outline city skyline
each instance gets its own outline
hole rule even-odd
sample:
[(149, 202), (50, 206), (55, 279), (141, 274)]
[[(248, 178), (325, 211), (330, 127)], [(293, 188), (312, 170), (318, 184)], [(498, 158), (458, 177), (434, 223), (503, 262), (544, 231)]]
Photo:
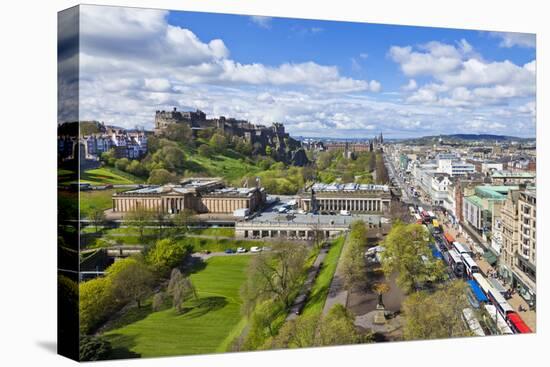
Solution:
[(284, 123), (290, 135), (301, 136), (344, 138), (351, 136), (372, 136), (382, 131), (387, 138), (399, 138), (446, 134), (477, 133), (534, 137), (536, 112), (535, 101), (535, 35), (528, 34), (294, 19), (127, 8), (83, 6), (80, 35), (80, 120), (102, 120), (108, 124), (129, 128), (139, 125), (151, 130), (153, 123), (153, 111), (160, 109), (201, 109), (213, 118), (221, 115), (245, 119), (258, 124)]

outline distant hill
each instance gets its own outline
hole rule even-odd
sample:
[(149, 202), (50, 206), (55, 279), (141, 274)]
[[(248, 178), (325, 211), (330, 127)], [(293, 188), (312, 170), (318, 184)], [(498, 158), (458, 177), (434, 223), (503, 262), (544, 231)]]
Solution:
[(441, 141), (445, 143), (476, 142), (513, 142), (511, 141), (524, 142), (535, 141), (535, 138), (523, 138), (511, 136), (490, 134), (449, 134), (451, 135), (446, 135), (428, 136), (416, 138), (403, 139), (399, 142), (418, 144), (438, 142)]

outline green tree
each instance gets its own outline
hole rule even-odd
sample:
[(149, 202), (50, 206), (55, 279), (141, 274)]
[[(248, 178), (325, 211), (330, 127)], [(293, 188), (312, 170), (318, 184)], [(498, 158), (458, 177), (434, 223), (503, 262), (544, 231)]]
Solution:
[(292, 320), (287, 321), (280, 329), (278, 333), (275, 337), (268, 341), (267, 349), (298, 348), (313, 347), (316, 343), (316, 332), (320, 322), (318, 314), (312, 314), (310, 315), (302, 315)]
[(104, 320), (107, 316), (115, 308), (115, 300), (112, 294), (111, 281), (105, 277), (99, 277), (79, 284), (79, 304), (80, 331), (83, 333), (88, 333), (96, 327), (98, 323)]
[(203, 144), (198, 147), (198, 154), (204, 157), (209, 157), (212, 155), (212, 151), (211, 147), (207, 144)]
[(126, 215), (125, 220), (126, 224), (137, 228), (139, 232), (139, 238), (142, 242), (144, 238), (144, 232), (147, 225), (149, 225), (153, 218), (153, 213), (152, 211), (140, 206), (131, 211)]
[(137, 160), (132, 160), (126, 168), (126, 171), (134, 175), (142, 177), (147, 176), (148, 173), (146, 168)]
[(116, 161), (116, 156), (114, 148), (112, 148), (107, 151), (108, 152), (103, 152), (100, 157), (101, 161), (110, 166), (114, 166), (114, 165)]
[(179, 314), (183, 309), (183, 304), (186, 300), (191, 299), (197, 299), (198, 295), (196, 289), (192, 283), (189, 277), (184, 277), (178, 268), (174, 268), (171, 273), (170, 281), (167, 288), (167, 292), (172, 296), (173, 306)]
[(80, 361), (93, 361), (104, 360), (108, 358), (112, 350), (111, 344), (106, 340), (102, 337), (86, 335), (81, 335), (79, 339), (79, 357)]
[(278, 334), (278, 327), (281, 323), (277, 323), (276, 320), (282, 316), (286, 315), (286, 311), (281, 303), (271, 299), (267, 299), (256, 306), (250, 317), (248, 333), (247, 334), (243, 349), (248, 350), (255, 350), (259, 348), (264, 344), (266, 340)]
[(170, 183), (175, 183), (177, 180), (177, 176), (174, 174), (165, 169), (161, 168), (162, 169), (156, 169), (152, 170), (149, 177), (147, 182), (150, 184), (157, 185), (162, 185)]
[(173, 218), (173, 222), (174, 224), (177, 228), (178, 232), (183, 233), (187, 232), (189, 229), (189, 225), (194, 221), (196, 213), (191, 209), (183, 209), (183, 210), (177, 213)]
[(149, 249), (146, 256), (146, 260), (158, 274), (163, 275), (167, 273), (171, 269), (176, 266), (179, 265), (188, 253), (188, 247), (182, 242), (175, 241), (174, 239), (168, 238), (157, 240), (152, 248)]
[(165, 299), (165, 293), (161, 291), (158, 292), (153, 295), (152, 306), (152, 310), (156, 312), (160, 311), (161, 310), (163, 305), (164, 305)]
[(278, 242), (272, 245), (272, 251), (267, 252), (263, 252), (253, 257), (247, 270), (247, 280), (240, 291), (244, 301), (243, 307), (246, 314), (250, 314), (250, 312), (257, 303), (267, 299), (273, 299), (282, 303), (287, 310), (290, 306), (292, 301), (292, 295), (301, 287), (301, 281), (304, 270), (305, 261), (307, 257), (307, 251), (303, 245), (298, 244)]
[(366, 224), (362, 221), (356, 221), (352, 223), (350, 232), (347, 237), (345, 246), (342, 255), (342, 274), (345, 288), (351, 292), (358, 287), (366, 285), (366, 271), (364, 259), (364, 250), (366, 245), (367, 235)]
[(94, 225), (96, 234), (98, 232), (99, 226), (103, 225), (106, 219), (105, 213), (102, 209), (93, 207), (91, 211), (90, 216), (89, 218), (93, 225)]
[(140, 308), (142, 300), (151, 293), (154, 280), (154, 276), (147, 266), (140, 258), (132, 257), (117, 261), (118, 265), (115, 273), (111, 272), (110, 277), (113, 289), (113, 294), (119, 302), (125, 303), (129, 301), (135, 301), (138, 308)]
[(464, 308), (468, 307), (468, 302), (466, 296), (466, 285), (464, 281), (459, 280), (455, 280), (440, 287), (436, 292), (430, 293), (425, 291), (415, 292), (408, 296), (403, 304), (403, 312), (405, 320), (404, 331), (404, 336), (406, 340), (444, 338), (450, 338), (462, 336), (470, 336), (471, 332), (467, 328), (462, 319), (462, 312)]
[(227, 147), (227, 139), (224, 135), (219, 133), (216, 133), (210, 138), (209, 143), (211, 149), (218, 153), (222, 153)]
[(121, 158), (116, 160), (115, 165), (116, 168), (123, 171), (126, 171), (129, 164), (129, 159), (127, 158)]
[(193, 138), (193, 134), (191, 128), (185, 124), (181, 124), (171, 124), (167, 126), (163, 134), (166, 138), (171, 140), (183, 143), (188, 146), (192, 146), (194, 141)]
[(357, 331), (354, 324), (355, 316), (342, 305), (337, 304), (331, 308), (320, 324), (318, 338), (316, 344), (322, 346), (336, 345), (355, 344), (365, 341)]
[(411, 224), (407, 225), (397, 221), (393, 226), (383, 243), (384, 250), (381, 254), (381, 261), (383, 270), (388, 278), (393, 272), (398, 272), (397, 283), (402, 289), (407, 292), (414, 290), (416, 286), (420, 285), (426, 282), (433, 282), (442, 279), (445, 273), (443, 263), (433, 257), (429, 247), (429, 234), (424, 226), (417, 224)]

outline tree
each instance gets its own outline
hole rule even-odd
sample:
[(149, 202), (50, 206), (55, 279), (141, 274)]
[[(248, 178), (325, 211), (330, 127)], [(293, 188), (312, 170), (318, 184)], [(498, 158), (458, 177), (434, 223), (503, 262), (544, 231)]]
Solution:
[(174, 174), (163, 168), (159, 168), (161, 169), (154, 169), (152, 170), (148, 179), (148, 183), (150, 184), (157, 185), (165, 185), (163, 184), (173, 183), (177, 181), (177, 176)]
[(316, 344), (321, 346), (336, 345), (354, 344), (362, 342), (362, 339), (355, 327), (354, 322), (355, 318), (353, 314), (340, 304), (335, 304), (329, 311), (320, 324), (318, 340)]
[(287, 310), (291, 305), (292, 295), (300, 288), (307, 252), (303, 245), (278, 242), (274, 244), (271, 251), (267, 252), (263, 252), (253, 257), (247, 270), (247, 280), (240, 291), (244, 301), (243, 307), (246, 314), (250, 313), (256, 303), (267, 299), (274, 299), (281, 302)]
[(131, 211), (127, 214), (125, 220), (128, 225), (138, 228), (140, 236), (140, 241), (143, 241), (145, 228), (150, 223), (153, 218), (153, 213), (152, 211), (140, 206)]
[(388, 284), (384, 282), (377, 282), (379, 283), (375, 283), (372, 287), (372, 289), (378, 296), (378, 305), (383, 305), (383, 295), (388, 292), (390, 288)]
[(268, 342), (265, 349), (296, 348), (313, 347), (316, 343), (316, 332), (320, 322), (318, 314), (311, 314), (309, 315), (302, 315), (292, 320), (287, 321), (280, 329), (277, 335)]
[(121, 159), (117, 159), (115, 163), (115, 168), (120, 169), (118, 170), (126, 171), (129, 164), (129, 162), (128, 158), (119, 158)]
[(177, 124), (171, 124), (167, 126), (163, 133), (164, 136), (168, 139), (186, 144), (187, 145), (193, 145), (193, 134), (191, 128), (185, 124)]
[(165, 293), (161, 291), (158, 292), (153, 295), (152, 306), (152, 310), (156, 312), (161, 310), (163, 305), (164, 305), (165, 299)]
[(347, 241), (342, 254), (342, 273), (345, 289), (351, 292), (357, 287), (365, 284), (366, 280), (366, 271), (364, 259), (364, 252), (367, 236), (366, 224), (362, 221), (356, 221), (352, 223), (350, 232), (345, 240)]
[(282, 315), (287, 313), (281, 302), (270, 299), (268, 299), (256, 305), (250, 318), (248, 332), (244, 344), (243, 349), (248, 350), (255, 350), (261, 347), (268, 339), (273, 337), (278, 334), (278, 327), (279, 323), (274, 322)]
[(216, 133), (210, 138), (209, 143), (210, 147), (216, 152), (220, 153), (224, 151), (227, 147), (227, 139), (224, 135), (219, 133)]
[(103, 321), (106, 317), (115, 307), (115, 300), (112, 294), (111, 281), (105, 277), (99, 277), (79, 284), (79, 303), (78, 301), (80, 322), (79, 324), (81, 333), (88, 333), (96, 327), (99, 322)]
[(203, 144), (198, 147), (198, 154), (204, 157), (209, 157), (212, 155), (212, 151), (211, 147), (207, 144)]
[(404, 337), (408, 340), (421, 339), (448, 338), (472, 335), (464, 324), (461, 316), (464, 308), (468, 307), (468, 303), (465, 289), (466, 285), (464, 281), (456, 280), (442, 286), (440, 289), (433, 293), (423, 291), (414, 293), (408, 296), (403, 304), (403, 312), (405, 320), (404, 331)]
[(169, 223), (169, 218), (168, 218), (166, 213), (161, 210), (158, 210), (154, 212), (153, 211), (152, 216), (155, 221), (157, 225), (158, 231), (158, 239), (162, 238), (164, 226)]
[(105, 222), (106, 218), (104, 211), (102, 209), (93, 207), (91, 211), (89, 220), (94, 224), (95, 229), (96, 234), (98, 231), (99, 226), (100, 226)]
[(419, 285), (426, 282), (433, 282), (442, 278), (445, 273), (443, 263), (433, 257), (429, 245), (429, 234), (424, 226), (417, 224), (412, 224), (406, 225), (401, 222), (396, 222), (393, 226), (383, 243), (384, 250), (381, 254), (381, 261), (383, 270), (388, 278), (393, 272), (398, 272), (397, 283), (404, 291), (409, 292)]
[(387, 184), (389, 181), (389, 177), (386, 166), (385, 166), (383, 158), (382, 153), (377, 153), (376, 156), (376, 179), (377, 183), (382, 184)]
[(114, 296), (121, 302), (135, 301), (138, 308), (140, 308), (142, 300), (151, 293), (151, 288), (154, 281), (154, 275), (144, 263), (141, 259), (132, 257), (117, 261), (118, 267), (116, 272), (111, 272), (111, 276)]
[(108, 358), (111, 352), (112, 348), (110, 343), (102, 337), (85, 335), (81, 335), (79, 339), (79, 357), (80, 361), (93, 361), (104, 360)]
[(142, 177), (147, 176), (148, 173), (146, 167), (137, 160), (132, 160), (128, 166), (126, 167), (126, 171), (134, 175)]
[(179, 229), (183, 229), (183, 232), (187, 232), (189, 228), (189, 224), (193, 222), (195, 214), (195, 212), (191, 209), (183, 209), (183, 210), (179, 212), (174, 216), (173, 221), (174, 225)]
[(176, 268), (172, 270), (172, 271), (169, 283), (167, 288), (167, 292), (172, 296), (173, 302), (173, 306), (179, 314), (183, 309), (183, 303), (188, 299), (197, 299), (198, 295), (196, 289), (189, 278), (190, 277), (184, 277), (180, 271)]
[(153, 247), (147, 251), (146, 258), (147, 263), (160, 275), (166, 274), (169, 270), (178, 265), (179, 265), (188, 253), (188, 247), (182, 242), (175, 241), (174, 239), (166, 238), (165, 239), (157, 240)]
[(116, 156), (114, 148), (112, 148), (107, 151), (108, 152), (103, 152), (100, 157), (101, 161), (110, 166), (112, 166), (115, 164), (116, 160)]

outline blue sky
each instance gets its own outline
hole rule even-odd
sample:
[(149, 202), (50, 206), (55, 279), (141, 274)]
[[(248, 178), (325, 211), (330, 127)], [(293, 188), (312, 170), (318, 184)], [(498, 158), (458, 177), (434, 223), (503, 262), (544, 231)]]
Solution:
[(211, 116), (225, 115), (248, 119), (255, 123), (283, 122), (291, 134), (308, 136), (369, 137), (381, 130), (387, 136), (396, 138), (447, 133), (491, 133), (530, 136), (535, 135), (535, 59), (534, 35), (420, 27), (185, 12), (167, 12), (156, 10), (90, 6), (83, 6), (81, 17), (81, 119), (94, 119), (129, 127), (139, 124), (151, 129), (155, 110), (176, 106), (182, 109), (199, 108)]

